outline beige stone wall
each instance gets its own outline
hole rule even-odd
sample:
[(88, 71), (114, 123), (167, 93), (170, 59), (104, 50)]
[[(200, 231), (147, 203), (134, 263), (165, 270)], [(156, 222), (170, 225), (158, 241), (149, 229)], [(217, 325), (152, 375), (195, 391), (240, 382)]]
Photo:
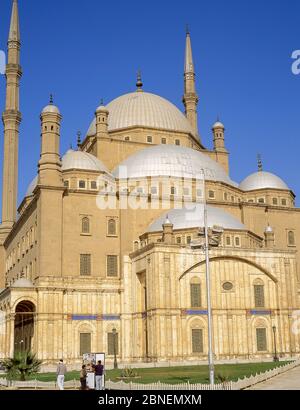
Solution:
[[(295, 289), (296, 281), (294, 252), (289, 253), (266, 251), (254, 252), (243, 250), (234, 251), (230, 259), (227, 251), (213, 251), (211, 257), (224, 255), (224, 259), (211, 260), (213, 322), (214, 326), (214, 349), (217, 359), (234, 358), (248, 358), (271, 357), (274, 352), (272, 333), (272, 326), (276, 325), (279, 350), (282, 355), (295, 354), (300, 352), (299, 337), (294, 336), (291, 331), (291, 312), (299, 306)], [(190, 283), (193, 278), (199, 278), (202, 286), (202, 310), (207, 308), (206, 296), (205, 269), (204, 264), (193, 269), (180, 280), (182, 273), (204, 258), (201, 252), (193, 253), (187, 250), (180, 250), (174, 246), (167, 248), (157, 244), (155, 248), (134, 258), (133, 269), (135, 273), (146, 270), (148, 297), (148, 308), (149, 354), (152, 360), (180, 359), (195, 360), (207, 357), (207, 315), (187, 315), (181, 312), (190, 308)], [(249, 310), (256, 310), (254, 303), (253, 284), (259, 279), (265, 286), (266, 304), (264, 310), (270, 310), (271, 314), (251, 314)], [(202, 328), (204, 333), (204, 353), (197, 355), (193, 354), (191, 348), (191, 332), (192, 328)], [(255, 328), (263, 326), (267, 328), (267, 352), (257, 352)], [(225, 292), (222, 288), (223, 281), (232, 281), (234, 287), (232, 292)], [(134, 286), (137, 293), (141, 291), (136, 279)], [(140, 324), (135, 326), (142, 332), (142, 319), (139, 319)], [(249, 261), (259, 266), (251, 265)], [(134, 307), (139, 310), (138, 304)]]

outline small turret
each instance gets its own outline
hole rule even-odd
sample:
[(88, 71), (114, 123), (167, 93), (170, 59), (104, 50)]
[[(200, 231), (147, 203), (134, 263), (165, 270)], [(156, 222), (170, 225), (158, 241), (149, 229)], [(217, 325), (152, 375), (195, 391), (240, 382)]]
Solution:
[(268, 225), (265, 230), (264, 234), (265, 238), (265, 247), (270, 249), (274, 248), (275, 244), (275, 237), (274, 232), (271, 226), (269, 225)]
[(100, 105), (97, 109), (95, 113), (96, 119), (96, 133), (97, 139), (99, 138), (108, 137), (108, 124), (109, 112), (105, 106), (104, 105), (103, 100), (102, 100)]
[(174, 225), (172, 224), (167, 216), (165, 221), (163, 225), (163, 241), (164, 243), (169, 245), (173, 244), (174, 235), (173, 233), (173, 229)]
[(226, 148), (225, 147), (225, 128), (223, 124), (218, 120), (212, 127), (213, 135), (214, 150), (217, 152), (227, 152)]
[(60, 126), (62, 117), (58, 108), (58, 107), (53, 104), (53, 98), (51, 94), (49, 106), (48, 104), (42, 111), (41, 116), (41, 155), (39, 163), (39, 185), (60, 187), (63, 186), (61, 169), (62, 165), (60, 155)]

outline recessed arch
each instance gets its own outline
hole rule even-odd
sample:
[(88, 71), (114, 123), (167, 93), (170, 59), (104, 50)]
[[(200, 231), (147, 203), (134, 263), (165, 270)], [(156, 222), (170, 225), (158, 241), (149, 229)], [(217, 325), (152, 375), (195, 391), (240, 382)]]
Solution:
[[(214, 257), (210, 258), (210, 262), (214, 262), (224, 260), (233, 260), (235, 261), (244, 263), (254, 267), (262, 272), (270, 278), (274, 283), (278, 283), (278, 282), (277, 278), (273, 276), (270, 272), (260, 265), (250, 260), (241, 257), (235, 256), (226, 256), (222, 256)], [(185, 271), (179, 278), (179, 280), (182, 280), (185, 276), (196, 268), (205, 265), (206, 261), (204, 260), (202, 261), (197, 263), (192, 266)]]
[(14, 334), (14, 351), (30, 351), (32, 348), (32, 342), (34, 335), (34, 325), (36, 309), (35, 305), (31, 300), (24, 299), (18, 302), (15, 306)]

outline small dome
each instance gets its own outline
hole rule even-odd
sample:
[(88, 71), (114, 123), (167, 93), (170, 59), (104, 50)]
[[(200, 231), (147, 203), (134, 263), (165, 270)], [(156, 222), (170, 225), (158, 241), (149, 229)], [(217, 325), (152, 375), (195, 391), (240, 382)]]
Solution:
[[(184, 209), (172, 209), (160, 217), (149, 226), (148, 232), (157, 232), (162, 231), (162, 226), (168, 214), (170, 222), (173, 224), (173, 230), (196, 228), (204, 227), (204, 204), (192, 204), (193, 208), (192, 210)], [(214, 226), (218, 226), (225, 229), (240, 230), (246, 230), (246, 227), (237, 219), (230, 214), (219, 208), (208, 205), (207, 208), (207, 213), (208, 225), (211, 229)]]
[(82, 151), (74, 151), (70, 149), (64, 156), (62, 159), (62, 171), (73, 169), (102, 172), (109, 173), (109, 172), (105, 165), (99, 159), (92, 155), (86, 152)]
[(230, 185), (237, 186), (229, 177), (221, 166), (207, 155), (199, 151), (185, 147), (173, 145), (159, 145), (139, 151), (128, 158), (115, 168), (113, 175), (118, 179), (125, 169), (127, 172), (127, 177), (133, 179), (145, 177), (174, 177), (196, 179), (202, 179), (202, 170), (204, 169), (206, 179), (210, 181), (219, 181), (224, 182)]
[(260, 171), (249, 176), (240, 183), (239, 188), (244, 191), (249, 191), (263, 189), (274, 189), (289, 190), (289, 188), (283, 180), (274, 174), (268, 172)]
[(213, 129), (221, 128), (225, 129), (225, 127), (221, 122), (217, 121), (213, 126)]
[(59, 108), (56, 106), (52, 104), (47, 105), (42, 111), (42, 114), (49, 113), (61, 114), (60, 113)]
[(28, 279), (24, 278), (21, 278), (16, 281), (15, 281), (11, 287), (16, 288), (30, 288), (34, 287), (33, 283)]
[[(194, 134), (194, 132), (189, 122), (182, 112), (173, 104), (160, 96), (154, 94), (143, 92), (134, 92), (122, 96), (114, 100), (106, 107), (109, 112), (109, 119), (108, 130), (110, 131), (137, 126), (189, 133)], [(94, 119), (87, 133), (88, 137), (96, 134), (96, 119)]]
[(108, 109), (103, 105), (100, 105), (96, 110), (96, 112), (100, 112), (109, 113)]
[[(103, 163), (99, 159), (92, 155), (88, 153), (81, 151), (74, 151), (70, 149), (64, 156), (62, 159), (62, 171), (66, 171), (72, 169), (84, 170), (89, 171), (104, 172), (109, 174), (109, 171)], [(36, 187), (38, 183), (38, 176), (36, 176), (29, 186), (26, 192), (26, 197), (33, 195), (33, 192)]]

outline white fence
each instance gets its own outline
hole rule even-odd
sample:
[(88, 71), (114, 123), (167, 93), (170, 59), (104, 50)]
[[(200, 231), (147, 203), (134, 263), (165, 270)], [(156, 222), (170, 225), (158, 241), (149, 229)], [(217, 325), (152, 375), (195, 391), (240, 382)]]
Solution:
[[(133, 382), (127, 383), (123, 381), (115, 382), (108, 380), (106, 383), (106, 389), (111, 390), (189, 390), (242, 390), (250, 387), (254, 385), (272, 378), (280, 374), (288, 371), (300, 365), (300, 358), (298, 360), (257, 375), (242, 379), (240, 379), (236, 382), (227, 382), (213, 385), (205, 384), (192, 384), (188, 382), (181, 384), (167, 384), (159, 382), (150, 384), (135, 383)], [(18, 389), (29, 389), (33, 390), (37, 389), (52, 390), (57, 390), (56, 382), (43, 382), (36, 380), (22, 382), (18, 381), (14, 381), (10, 383), (3, 377), (0, 381), (0, 387), (12, 387)], [(73, 380), (71, 381), (65, 382), (65, 389), (75, 390), (80, 388), (80, 384), (78, 380)]]
[[(44, 382), (36, 380), (26, 381), (14, 381), (10, 382), (3, 378), (1, 379), (0, 380), (0, 386), (13, 388), (20, 389), (36, 390), (40, 389), (45, 390), (58, 390), (56, 382)], [(77, 380), (71, 380), (73, 381), (68, 381), (64, 383), (65, 390), (66, 389), (72, 389), (70, 390), (78, 389), (80, 386), (80, 382)]]
[(232, 382), (221, 384), (215, 384), (213, 387), (208, 384), (192, 384), (188, 382), (180, 384), (167, 384), (159, 382), (150, 384), (135, 383), (131, 382), (126, 384), (124, 381), (116, 382), (109, 381), (106, 382), (106, 389), (113, 390), (233, 390), (232, 386)]

